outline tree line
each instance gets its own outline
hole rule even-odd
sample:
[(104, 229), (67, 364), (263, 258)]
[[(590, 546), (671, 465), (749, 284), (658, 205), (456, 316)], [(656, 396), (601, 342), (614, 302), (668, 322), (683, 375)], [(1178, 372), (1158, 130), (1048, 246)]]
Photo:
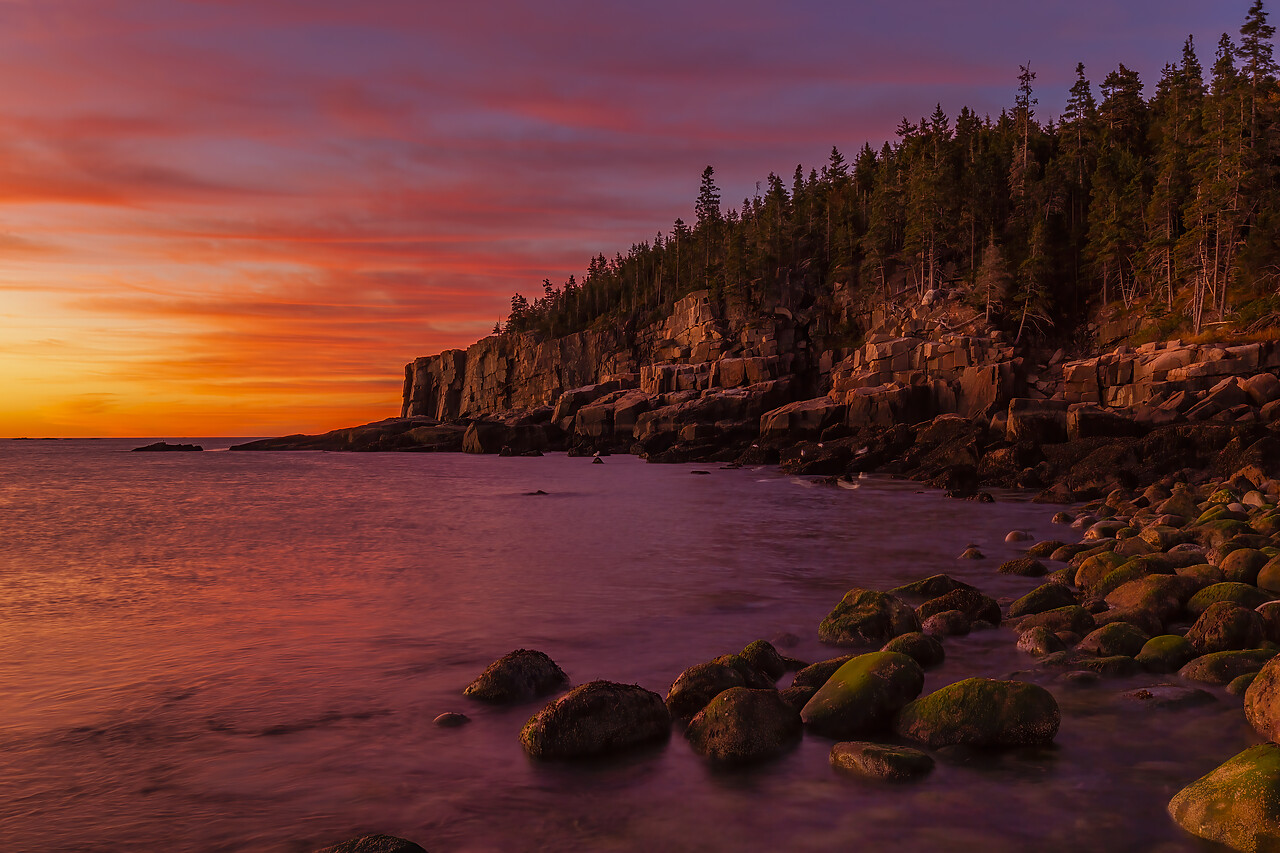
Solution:
[(1280, 98), (1270, 27), (1262, 0), (1253, 0), (1237, 40), (1223, 33), (1207, 73), (1189, 36), (1177, 62), (1166, 64), (1149, 98), (1137, 73), (1122, 64), (1103, 78), (1096, 95), (1081, 63), (1061, 117), (1042, 122), (1036, 112), (1035, 70), (1021, 65), (1013, 105), (993, 120), (964, 107), (953, 120), (940, 108), (915, 122), (903, 118), (893, 142), (864, 146), (850, 162), (835, 146), (822, 169), (796, 167), (789, 185), (772, 172), (752, 196), (725, 211), (711, 165), (704, 170), (691, 225), (678, 218), (669, 231), (632, 245), (626, 254), (593, 257), (581, 281), (573, 275), (560, 287), (545, 279), (541, 296), (513, 295), (504, 331), (535, 331), (557, 337), (602, 323), (648, 323), (689, 291), (706, 289), (727, 306), (748, 312), (774, 306), (835, 308), (838, 300), (868, 301), (943, 287), (957, 289), (1020, 337), (1063, 332), (1099, 306), (1141, 307), (1168, 328), (1200, 333), (1207, 323), (1230, 319), (1280, 323)]

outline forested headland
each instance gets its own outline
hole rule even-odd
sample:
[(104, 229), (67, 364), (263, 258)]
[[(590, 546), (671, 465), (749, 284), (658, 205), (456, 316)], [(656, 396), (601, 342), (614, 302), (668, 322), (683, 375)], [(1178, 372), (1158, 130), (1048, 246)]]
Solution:
[(1207, 60), (1189, 37), (1152, 87), (1122, 63), (1095, 86), (1081, 64), (1061, 117), (1041, 121), (1032, 66), (1020, 67), (1012, 106), (993, 119), (965, 108), (953, 119), (940, 108), (919, 120), (903, 119), (893, 142), (863, 146), (851, 159), (835, 147), (821, 169), (797, 166), (789, 181), (773, 173), (737, 207), (723, 205), (712, 165), (704, 170), (691, 225), (682, 220), (614, 257), (594, 256), (581, 279), (573, 275), (560, 287), (545, 279), (535, 299), (516, 293), (503, 332), (537, 331), (553, 338), (602, 324), (647, 324), (687, 292), (706, 289), (729, 310), (747, 314), (767, 306), (823, 309), (852, 341), (860, 332), (849, 306), (942, 287), (957, 290), (1019, 340), (1066, 338), (1098, 311), (1139, 312), (1157, 336), (1219, 334), (1275, 336), (1280, 327), (1280, 94), (1271, 27), (1262, 0), (1254, 0), (1236, 37), (1224, 33)]

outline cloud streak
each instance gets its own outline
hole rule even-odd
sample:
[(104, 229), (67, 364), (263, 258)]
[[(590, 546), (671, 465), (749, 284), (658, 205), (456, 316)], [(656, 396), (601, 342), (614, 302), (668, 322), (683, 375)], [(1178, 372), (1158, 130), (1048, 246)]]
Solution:
[(0, 88), (0, 316), (0, 388), (13, 402), (0, 415), (0, 431), (25, 433), (24, 422), (66, 434), (251, 433), (323, 429), (396, 412), (403, 361), (475, 340), (505, 313), (512, 291), (537, 292), (544, 277), (560, 283), (599, 251), (611, 255), (691, 214), (699, 173), (712, 163), (728, 203), (749, 195), (765, 174), (822, 164), (833, 143), (850, 155), (865, 141), (883, 142), (901, 117), (969, 106), (992, 115), (1011, 101), (1018, 63), (1034, 60), (1044, 115), (1057, 113), (1079, 60), (1097, 81), (1121, 60), (1151, 80), (1191, 31), (1206, 57), (1219, 30), (1234, 30), (1245, 10), (1195, 2), (961, 3), (927, 0), (906, 4), (802, 2), (477, 2), (461, 7), (406, 0), (203, 0), (0, 2), (0, 76), (23, 84)]

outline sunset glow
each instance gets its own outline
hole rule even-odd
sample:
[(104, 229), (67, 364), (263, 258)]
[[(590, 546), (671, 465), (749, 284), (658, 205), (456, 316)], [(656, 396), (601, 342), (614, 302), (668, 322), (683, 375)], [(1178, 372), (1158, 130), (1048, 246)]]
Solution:
[(1245, 5), (1195, 2), (949, 3), (475, 3), (459, 6), (406, 0), (275, 2), (144, 0), (0, 0), (0, 436), (113, 436), (268, 435), (326, 430), (397, 414), (405, 361), (482, 338), (506, 313), (510, 295), (581, 273), (592, 254), (618, 252), (691, 214), (700, 172), (713, 163), (727, 204), (735, 206), (769, 173), (822, 164), (833, 144), (852, 156), (865, 140), (879, 145), (903, 117), (968, 106), (993, 115), (1011, 103), (1019, 63), (1033, 63), (1042, 117), (1058, 113), (1079, 61), (1096, 83), (1120, 61), (1137, 68), (1148, 88), (1189, 32), (1208, 57), (1219, 32), (1237, 27)]

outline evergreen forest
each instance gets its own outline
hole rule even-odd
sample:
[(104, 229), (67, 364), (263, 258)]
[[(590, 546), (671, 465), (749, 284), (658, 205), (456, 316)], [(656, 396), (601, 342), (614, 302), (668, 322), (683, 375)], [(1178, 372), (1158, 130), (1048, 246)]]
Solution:
[[(513, 295), (508, 320), (494, 331), (534, 332), (557, 337), (602, 323), (647, 324), (689, 291), (706, 289), (728, 309), (746, 315), (778, 304), (794, 310), (817, 306), (833, 318), (850, 317), (848, 306), (953, 288), (1021, 340), (1063, 337), (1101, 309), (1143, 312), (1164, 335), (1199, 335), (1221, 326), (1237, 334), (1273, 334), (1280, 326), (1280, 95), (1271, 26), (1261, 0), (1254, 0), (1236, 39), (1224, 33), (1207, 61), (1188, 37), (1177, 61), (1166, 65), (1148, 98), (1138, 74), (1121, 64), (1095, 87), (1080, 64), (1064, 110), (1056, 121), (1039, 121), (1033, 68), (1021, 66), (1012, 106), (993, 119), (963, 108), (953, 120), (940, 108), (916, 121), (903, 119), (892, 143), (865, 145), (850, 159), (835, 147), (821, 169), (797, 166), (789, 182), (774, 173), (738, 207), (725, 207), (711, 165), (703, 173), (691, 224), (683, 221), (613, 257), (594, 256), (580, 281), (575, 275), (559, 287), (546, 279), (537, 298)], [(856, 338), (857, 325), (846, 319), (839, 331)]]

